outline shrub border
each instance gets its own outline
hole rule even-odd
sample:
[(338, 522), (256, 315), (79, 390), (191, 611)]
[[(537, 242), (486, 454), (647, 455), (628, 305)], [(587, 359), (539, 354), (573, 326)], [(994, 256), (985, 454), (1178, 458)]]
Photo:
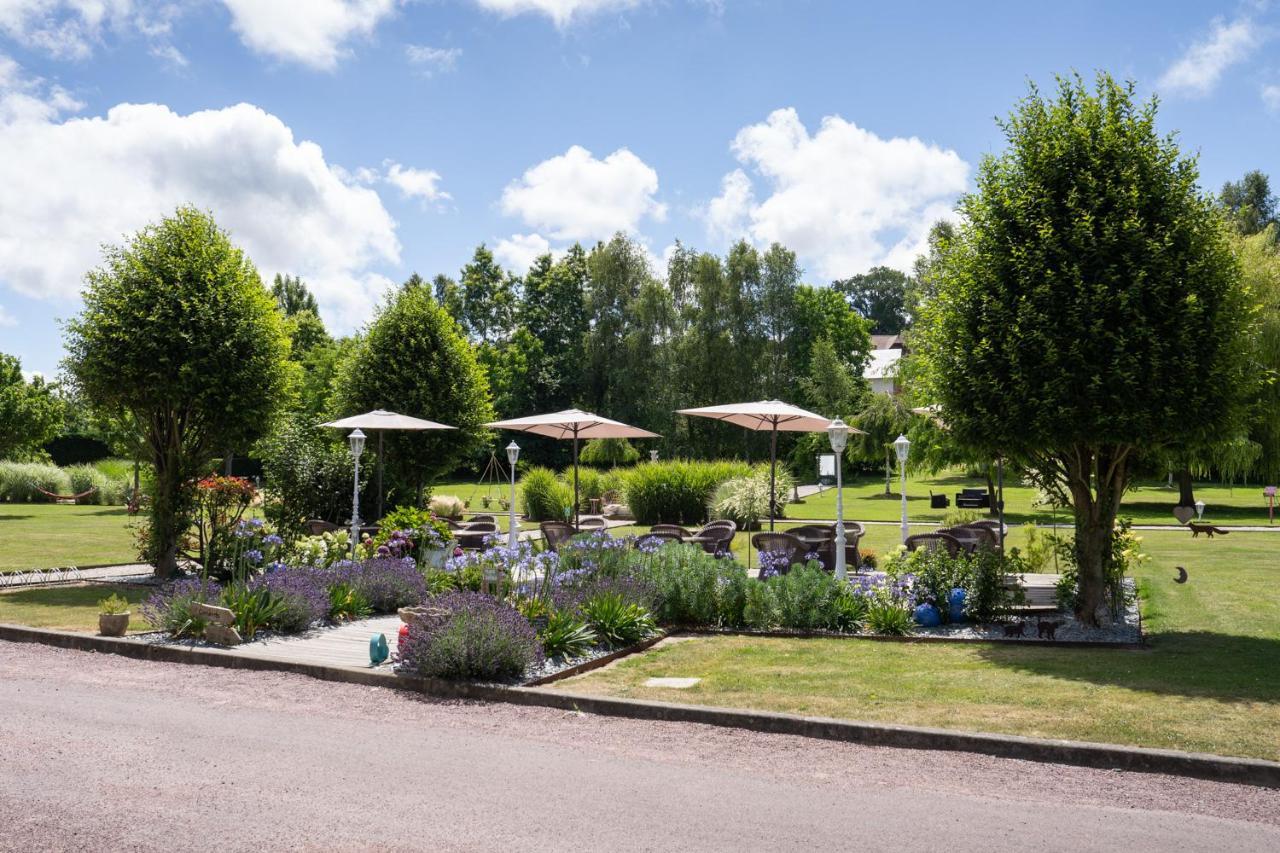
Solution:
[(329, 681), (407, 690), (436, 697), (500, 702), (638, 719), (693, 723), (886, 747), (970, 752), (997, 757), (1106, 769), (1166, 774), (1280, 789), (1280, 762), (1160, 749), (852, 721), (789, 714), (575, 694), (539, 688), (453, 682), (417, 677), (398, 676), (385, 669), (320, 665), (251, 657), (213, 649), (189, 648), (0, 623), (0, 640), (36, 643), (75, 650), (115, 654), (136, 659), (299, 674)]

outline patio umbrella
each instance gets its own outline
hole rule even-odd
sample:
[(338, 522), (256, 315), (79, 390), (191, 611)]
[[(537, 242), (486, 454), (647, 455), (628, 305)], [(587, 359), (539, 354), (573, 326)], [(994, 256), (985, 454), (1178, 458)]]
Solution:
[[(824, 432), (831, 423), (830, 419), (786, 403), (774, 400), (703, 407), (678, 410), (680, 414), (709, 418), (737, 425), (751, 430), (771, 432), (771, 468), (769, 516), (770, 530), (774, 530), (776, 494), (776, 448), (778, 431), (811, 432)], [(850, 428), (850, 432), (861, 434), (860, 430)]]
[(389, 430), (413, 431), (436, 430), (452, 430), (456, 427), (383, 410), (374, 410), (366, 413), (322, 424), (324, 427), (347, 430), (375, 431), (378, 437), (377, 466), (378, 519), (382, 518), (384, 510), (383, 471), (383, 445), (384, 433)]
[(661, 438), (658, 434), (577, 409), (571, 409), (553, 413), (493, 422), (484, 425), (489, 428), (519, 431), (564, 440), (573, 439), (574, 490), (574, 522), (576, 527), (578, 520), (578, 439), (611, 438)]

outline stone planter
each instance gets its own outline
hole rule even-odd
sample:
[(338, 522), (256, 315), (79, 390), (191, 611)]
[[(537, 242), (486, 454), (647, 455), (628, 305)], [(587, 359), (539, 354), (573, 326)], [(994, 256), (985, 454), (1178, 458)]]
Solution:
[(99, 614), (99, 631), (101, 635), (112, 637), (122, 637), (126, 632), (128, 627), (130, 616), (129, 611), (121, 614)]

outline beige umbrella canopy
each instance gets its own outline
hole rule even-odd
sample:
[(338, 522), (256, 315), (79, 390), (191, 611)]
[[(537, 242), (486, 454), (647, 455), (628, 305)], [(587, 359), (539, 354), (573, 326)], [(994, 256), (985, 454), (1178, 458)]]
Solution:
[(418, 431), (429, 430), (451, 430), (457, 428), (428, 420), (413, 417), (384, 410), (374, 410), (369, 412), (322, 424), (324, 427), (347, 430), (360, 429), (366, 431), (376, 431), (378, 438), (378, 464), (377, 481), (378, 503), (378, 518), (381, 519), (384, 513), (383, 468), (383, 444), (384, 432), (388, 430)]
[(569, 409), (564, 411), (488, 423), (484, 425), (489, 428), (519, 431), (564, 440), (573, 439), (574, 489), (574, 518), (576, 527), (578, 519), (578, 444), (580, 439), (611, 438), (661, 438), (659, 434), (635, 427), (591, 413), (576, 409)]
[[(774, 530), (776, 495), (776, 448), (778, 431), (811, 432), (823, 432), (830, 425), (831, 419), (783, 402), (775, 400), (701, 407), (677, 410), (680, 414), (710, 418), (756, 431), (771, 431), (771, 471), (769, 516), (770, 530)], [(850, 428), (849, 432), (862, 434), (860, 430)]]

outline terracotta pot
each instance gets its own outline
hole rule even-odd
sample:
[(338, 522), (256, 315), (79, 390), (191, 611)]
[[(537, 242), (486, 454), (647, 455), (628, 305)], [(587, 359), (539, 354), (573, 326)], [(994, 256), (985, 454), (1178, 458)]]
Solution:
[(102, 636), (119, 637), (124, 635), (128, 627), (130, 616), (129, 611), (122, 614), (99, 614), (99, 631)]

